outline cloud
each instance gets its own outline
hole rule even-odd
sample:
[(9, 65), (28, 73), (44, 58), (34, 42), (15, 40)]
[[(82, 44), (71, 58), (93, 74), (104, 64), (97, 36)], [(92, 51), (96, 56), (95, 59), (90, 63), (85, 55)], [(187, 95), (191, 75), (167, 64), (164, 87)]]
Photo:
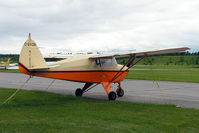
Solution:
[(183, 46), (188, 46), (197, 50), (199, 41), (198, 37), (199, 33), (199, 17), (198, 19), (199, 11), (198, 7), (199, 5), (199, 1), (193, 0), (174, 0), (170, 1), (160, 0), (138, 0), (140, 1), (132, 0), (94, 0), (50, 0), (47, 2), (37, 0), (33, 1), (23, 0), (5, 0), (7, 1), (0, 0), (0, 28), (1, 50), (13, 50), (20, 51), (22, 45), (25, 41), (29, 32), (32, 32), (32, 38), (37, 42), (39, 46), (48, 48), (49, 49), (59, 49), (69, 51), (109, 51), (117, 49), (126, 51), (134, 49), (140, 50), (144, 50), (158, 48), (163, 48)]

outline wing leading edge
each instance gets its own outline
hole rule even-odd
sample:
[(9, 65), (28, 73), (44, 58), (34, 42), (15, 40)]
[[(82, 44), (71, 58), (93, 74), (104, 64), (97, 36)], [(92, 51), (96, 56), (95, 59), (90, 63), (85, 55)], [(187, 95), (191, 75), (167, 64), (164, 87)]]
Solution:
[(176, 53), (185, 51), (191, 49), (187, 47), (181, 47), (179, 48), (174, 48), (164, 49), (149, 51), (135, 52), (131, 52), (127, 53), (129, 52), (124, 53), (112, 54), (102, 55), (98, 55), (90, 57), (89, 59), (94, 59), (105, 58), (120, 57), (126, 57), (135, 55), (136, 56), (151, 55), (165, 54), (170, 53)]

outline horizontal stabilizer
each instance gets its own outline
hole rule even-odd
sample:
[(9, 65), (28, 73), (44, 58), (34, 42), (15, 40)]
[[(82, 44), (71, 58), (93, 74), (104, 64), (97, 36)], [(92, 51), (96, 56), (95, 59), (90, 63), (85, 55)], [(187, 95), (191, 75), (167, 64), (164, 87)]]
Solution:
[(42, 67), (34, 67), (28, 69), (30, 70), (44, 70), (57, 67), (61, 65), (53, 65), (55, 66)]
[(45, 70), (50, 68), (48, 67), (31, 67), (33, 68), (29, 68), (29, 70)]

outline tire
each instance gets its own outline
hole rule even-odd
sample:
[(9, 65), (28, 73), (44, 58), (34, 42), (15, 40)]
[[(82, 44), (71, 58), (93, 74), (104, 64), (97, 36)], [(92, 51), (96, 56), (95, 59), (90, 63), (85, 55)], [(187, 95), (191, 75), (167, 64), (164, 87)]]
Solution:
[(111, 91), (108, 96), (109, 100), (114, 101), (116, 98), (116, 93), (112, 91)]
[(124, 91), (121, 87), (119, 88), (118, 88), (116, 92), (117, 92), (118, 97), (123, 97), (124, 93)]
[(77, 88), (75, 92), (75, 95), (79, 97), (81, 97), (83, 93), (82, 89), (78, 88)]

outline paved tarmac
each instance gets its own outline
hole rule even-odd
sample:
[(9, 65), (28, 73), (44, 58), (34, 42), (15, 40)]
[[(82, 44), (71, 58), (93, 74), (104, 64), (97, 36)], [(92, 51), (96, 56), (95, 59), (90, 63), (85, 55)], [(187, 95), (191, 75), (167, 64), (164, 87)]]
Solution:
[[(170, 104), (174, 104), (182, 107), (193, 108), (199, 109), (199, 83), (176, 82), (160, 81), (158, 81), (160, 88), (152, 81), (142, 80), (126, 80), (122, 82), (122, 86), (125, 91), (125, 95), (121, 98), (117, 98), (117, 100), (122, 101), (129, 101), (147, 103)], [(75, 93), (76, 88), (80, 88), (84, 86), (84, 84), (83, 83), (73, 82), (61, 80), (55, 80), (52, 85), (48, 88), (48, 87), (53, 80), (54, 79), (43, 78), (37, 77), (33, 77), (24, 85), (23, 89), (30, 90), (41, 90), (62, 94), (69, 94), (74, 95)], [(1, 71), (0, 76), (0, 88), (21, 88), (24, 83), (28, 78), (29, 76), (23, 74), (17, 73), (2, 73)], [(98, 86), (90, 90), (84, 94), (84, 97), (99, 99), (108, 100), (108, 98), (104, 90), (101, 85), (98, 85)], [(116, 84), (114, 85), (113, 83), (113, 90), (117, 89), (116, 88)]]

